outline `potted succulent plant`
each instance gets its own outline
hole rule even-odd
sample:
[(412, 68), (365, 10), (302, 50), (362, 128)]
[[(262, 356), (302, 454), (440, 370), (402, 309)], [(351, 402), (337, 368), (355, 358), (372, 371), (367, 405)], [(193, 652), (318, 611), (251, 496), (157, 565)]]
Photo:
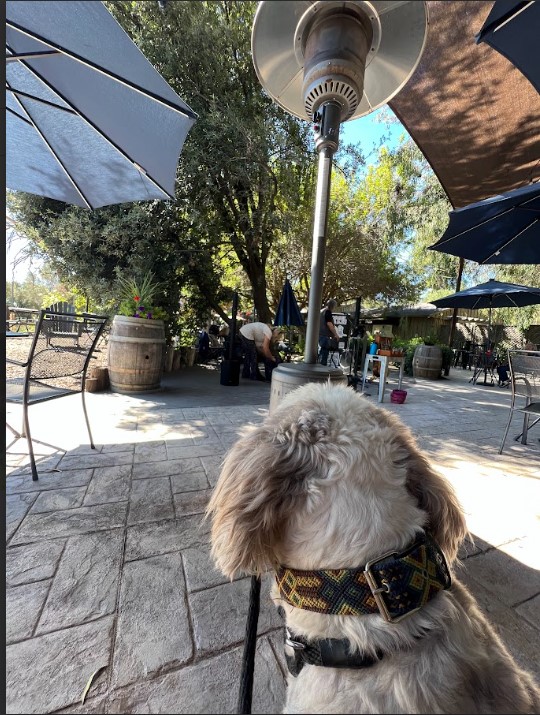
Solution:
[(117, 313), (113, 318), (108, 348), (108, 364), (110, 384), (113, 391), (124, 393), (146, 392), (159, 389), (163, 370), (165, 342), (164, 319), (168, 316), (154, 301), (161, 288), (160, 284), (155, 281), (153, 272), (148, 271), (141, 277), (119, 277), (117, 283), (121, 301)]

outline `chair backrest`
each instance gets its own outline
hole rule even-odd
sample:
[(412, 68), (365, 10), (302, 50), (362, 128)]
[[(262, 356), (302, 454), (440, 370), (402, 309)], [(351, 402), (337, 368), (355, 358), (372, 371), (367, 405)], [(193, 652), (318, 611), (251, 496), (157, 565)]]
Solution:
[(508, 350), (508, 362), (510, 370), (511, 381), (513, 394), (527, 398), (527, 403), (540, 401), (540, 351)]
[(78, 334), (79, 330), (79, 323), (73, 320), (73, 315), (75, 315), (75, 309), (74, 305), (73, 305), (63, 301), (52, 304), (45, 310), (58, 315), (50, 315), (48, 319), (49, 321), (48, 326), (51, 333), (67, 333)]
[(70, 334), (64, 331), (51, 331), (51, 326), (57, 323), (59, 313), (47, 309), (41, 311), (36, 327), (32, 345), (30, 349), (27, 371), (27, 379), (34, 380), (49, 380), (84, 375), (92, 354), (107, 322), (108, 317), (84, 313), (73, 313), (69, 315), (79, 337), (78, 342), (74, 343)]

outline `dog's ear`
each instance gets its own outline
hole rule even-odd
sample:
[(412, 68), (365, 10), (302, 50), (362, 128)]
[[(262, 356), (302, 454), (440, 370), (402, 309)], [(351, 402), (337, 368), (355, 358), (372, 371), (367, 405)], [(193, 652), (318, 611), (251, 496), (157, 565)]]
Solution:
[(446, 479), (433, 470), (425, 456), (419, 451), (415, 444), (407, 440), (403, 440), (403, 446), (407, 454), (405, 461), (407, 470), (407, 488), (415, 498), (420, 508), (428, 513), (429, 521), (426, 525), (426, 529), (430, 532), (445, 554), (449, 562), (453, 562), (457, 556), (459, 546), (468, 533), (463, 512), (452, 486)]
[(311, 476), (325, 474), (325, 445), (329, 438), (328, 417), (305, 410), (292, 422), (285, 418), (281, 424), (265, 422), (238, 440), (225, 458), (219, 478), (206, 512), (212, 519), (211, 541), (213, 559), (224, 574), (231, 578), (237, 573), (259, 573), (277, 564), (276, 549), (301, 500), (309, 493)]

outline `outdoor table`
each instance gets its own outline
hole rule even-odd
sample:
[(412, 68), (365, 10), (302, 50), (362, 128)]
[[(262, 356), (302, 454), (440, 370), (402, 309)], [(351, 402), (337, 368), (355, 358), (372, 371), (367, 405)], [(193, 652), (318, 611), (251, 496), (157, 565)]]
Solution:
[(377, 360), (380, 364), (380, 371), (378, 395), (378, 402), (381, 403), (384, 399), (384, 394), (386, 387), (387, 375), (390, 362), (399, 363), (398, 389), (401, 389), (404, 367), (404, 357), (391, 356), (387, 356), (376, 354), (367, 354), (366, 357), (364, 366), (362, 384), (362, 392), (364, 391), (369, 365)]
[(6, 328), (6, 333), (16, 333), (20, 332), (21, 327), (24, 326), (27, 332), (28, 325), (32, 325), (36, 323), (39, 315), (39, 309), (23, 308), (11, 306), (7, 307)]

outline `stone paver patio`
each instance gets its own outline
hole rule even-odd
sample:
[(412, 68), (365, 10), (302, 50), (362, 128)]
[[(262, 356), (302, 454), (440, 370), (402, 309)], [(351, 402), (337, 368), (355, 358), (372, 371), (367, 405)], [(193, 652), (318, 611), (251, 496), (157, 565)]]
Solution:
[[(267, 412), (271, 386), (243, 380), (238, 387), (220, 385), (218, 372), (197, 365), (166, 376), (161, 392), (133, 397), (104, 392), (88, 394), (88, 406), (97, 450), (89, 450), (79, 395), (31, 407), (30, 418), (34, 437), (68, 451), (50, 450), (38, 459), (39, 483), (32, 482), (26, 456), (7, 455), (7, 713), (235, 713), (250, 579), (227, 583), (212, 567), (208, 552), (208, 525), (202, 516), (225, 454), (244, 425), (261, 420)], [(464, 547), (459, 575), (471, 589), (518, 661), (540, 677), (537, 654), (540, 647), (540, 595), (538, 517), (540, 497), (540, 425), (532, 429), (526, 446), (512, 440), (521, 428), (516, 416), (503, 455), (496, 454), (508, 414), (509, 390), (468, 384), (470, 373), (452, 369), (450, 378), (438, 381), (405, 380), (408, 398), (401, 406), (385, 401), (383, 407), (399, 414), (412, 429), (437, 468), (451, 480), (464, 507), (475, 544)], [(281, 622), (268, 596), (268, 579), (263, 586), (253, 704), (253, 713), (280, 713), (285, 696)], [(7, 420), (17, 426), (21, 408), (7, 405)], [(86, 683), (96, 673), (83, 705), (81, 699)]]

